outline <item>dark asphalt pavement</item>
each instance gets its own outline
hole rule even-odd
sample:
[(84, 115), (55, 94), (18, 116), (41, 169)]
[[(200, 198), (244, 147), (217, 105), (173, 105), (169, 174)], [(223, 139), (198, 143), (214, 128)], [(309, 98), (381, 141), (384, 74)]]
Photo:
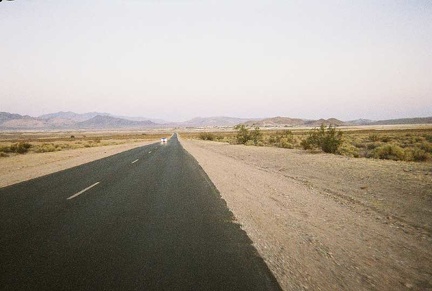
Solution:
[[(192, 156), (183, 149), (175, 135), (166, 145), (158, 143), (135, 149), (70, 169), (0, 189), (0, 290), (280, 290), (279, 285), (262, 259), (251, 245), (251, 241), (238, 225), (232, 222), (232, 214), (207, 176)], [(73, 198), (68, 198), (88, 188), (88, 190)]]

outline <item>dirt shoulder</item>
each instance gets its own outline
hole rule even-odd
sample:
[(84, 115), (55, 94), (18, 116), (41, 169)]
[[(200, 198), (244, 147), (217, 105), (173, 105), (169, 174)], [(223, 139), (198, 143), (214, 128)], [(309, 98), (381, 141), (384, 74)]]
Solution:
[(195, 157), (218, 189), (238, 221), (253, 241), (255, 246), (277, 278), (282, 287), (288, 290), (432, 290), (432, 224), (432, 164), (426, 164), (349, 158), (326, 154), (310, 154), (305, 151), (228, 145), (223, 143), (181, 140), (185, 149)]
[(106, 157), (131, 149), (156, 142), (157, 141), (147, 141), (143, 142), (139, 142), (117, 145), (78, 149), (55, 152), (43, 153), (32, 153), (4, 158), (0, 158), (0, 188), (3, 187), (63, 170)]

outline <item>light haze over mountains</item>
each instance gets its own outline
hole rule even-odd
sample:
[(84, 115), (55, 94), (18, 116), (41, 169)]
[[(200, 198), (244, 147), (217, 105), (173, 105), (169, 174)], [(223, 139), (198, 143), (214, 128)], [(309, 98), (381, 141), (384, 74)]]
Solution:
[(374, 120), (432, 116), (432, 86), (430, 69), (432, 65), (432, 2), (427, 0), (405, 1), (388, 1), (366, 0), (357, 1), (319, 0), (292, 1), (280, 0), (226, 0), (210, 1), (178, 0), (32, 1), (19, 0), (0, 2), (0, 81), (0, 112), (14, 112), (24, 115), (38, 116), (59, 111), (87, 112), (89, 108), (98, 112), (109, 112), (117, 116), (138, 116), (155, 117), (171, 121), (186, 121), (198, 116), (264, 117), (280, 116), (299, 117), (313, 120), (337, 117), (342, 120), (370, 119)]
[(322, 124), (327, 125), (339, 126), (350, 125), (375, 125), (398, 124), (423, 124), (432, 123), (432, 117), (422, 118), (399, 119), (375, 121), (362, 119), (350, 121), (342, 121), (335, 118), (312, 120), (307, 119), (283, 117), (263, 118), (255, 118), (253, 119), (229, 117), (199, 117), (183, 122), (171, 122), (150, 120), (143, 117), (120, 117), (107, 113), (103, 113), (93, 112), (81, 114), (70, 112), (62, 112), (47, 114), (37, 117), (26, 116), (4, 112), (0, 112), (0, 130), (61, 130), (84, 129), (145, 129), (168, 128), (197, 128), (232, 127), (239, 124), (254, 127), (317, 127)]

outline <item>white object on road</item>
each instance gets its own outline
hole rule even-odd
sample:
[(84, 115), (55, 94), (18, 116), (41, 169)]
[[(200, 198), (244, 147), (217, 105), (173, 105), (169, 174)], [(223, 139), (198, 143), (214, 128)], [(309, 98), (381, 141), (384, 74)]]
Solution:
[(167, 138), (163, 137), (165, 138), (161, 138), (161, 143), (167, 143)]

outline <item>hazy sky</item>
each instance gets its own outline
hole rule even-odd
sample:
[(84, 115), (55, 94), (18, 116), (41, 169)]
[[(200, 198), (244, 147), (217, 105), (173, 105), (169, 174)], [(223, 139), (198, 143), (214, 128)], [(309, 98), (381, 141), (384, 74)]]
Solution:
[(176, 121), (203, 116), (269, 117), (278, 115), (305, 118), (325, 118), (334, 117), (344, 120), (361, 118), (382, 119), (421, 116), (432, 116), (432, 1), (349, 0), (345, 1), (233, 0), (198, 1), (188, 0), (93, 0), (81, 1), (59, 0), (16, 0), (0, 2), (0, 111), (4, 111), (35, 116), (58, 111), (72, 111), (80, 113), (94, 111), (133, 116), (144, 116)]

